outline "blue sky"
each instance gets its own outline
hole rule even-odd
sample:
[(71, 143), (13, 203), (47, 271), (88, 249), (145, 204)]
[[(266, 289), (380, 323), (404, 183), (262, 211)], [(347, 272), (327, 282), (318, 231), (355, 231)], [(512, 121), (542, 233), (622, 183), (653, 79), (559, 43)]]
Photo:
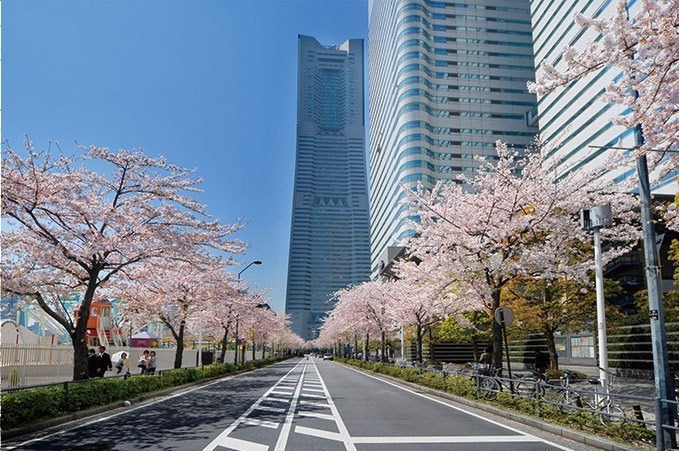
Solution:
[(233, 270), (238, 271), (251, 260), (262, 260), (265, 264), (252, 267), (242, 276), (261, 288), (269, 288), (274, 310), (284, 312), (292, 196), (294, 177), (297, 78), (297, 34), (314, 36), (323, 44), (338, 44), (355, 37), (367, 39), (368, 0), (166, 0), (162, 1), (64, 0), (3, 0), (2, 11), (2, 139), (18, 150), (26, 133), (38, 148), (47, 147), (49, 141), (57, 141), (67, 155), (76, 152), (75, 143), (113, 148), (142, 148), (150, 155), (164, 155), (170, 162), (197, 169), (197, 174), (205, 180), (200, 201), (208, 206), (209, 212), (227, 224), (243, 217), (249, 225), (237, 236), (252, 245), (247, 254), (236, 257), (242, 264)]

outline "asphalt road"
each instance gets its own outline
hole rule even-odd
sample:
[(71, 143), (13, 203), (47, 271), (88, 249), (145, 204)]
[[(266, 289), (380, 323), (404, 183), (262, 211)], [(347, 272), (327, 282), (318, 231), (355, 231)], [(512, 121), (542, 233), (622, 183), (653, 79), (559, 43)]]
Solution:
[(312, 358), (291, 360), (248, 373), (223, 379), (165, 398), (43, 434), (23, 443), (3, 443), (3, 449), (40, 450), (190, 450), (203, 451), (242, 450), (246, 451), (319, 450), (401, 451), (416, 449), (420, 451), (447, 450), (552, 450), (569, 448), (455, 407), (446, 402), (422, 395), (331, 362)]

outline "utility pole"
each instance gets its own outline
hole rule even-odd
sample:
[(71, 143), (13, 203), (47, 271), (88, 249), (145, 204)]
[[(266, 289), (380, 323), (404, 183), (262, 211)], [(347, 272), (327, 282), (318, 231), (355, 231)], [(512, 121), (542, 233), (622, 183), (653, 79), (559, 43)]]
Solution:
[[(656, 241), (655, 226), (650, 210), (651, 194), (646, 156), (642, 154), (637, 160), (637, 168), (639, 179), (640, 204), (644, 242), (645, 270), (649, 303), (650, 324), (651, 332), (656, 396), (662, 400), (675, 401), (674, 385), (669, 365), (668, 356), (664, 314), (662, 304), (662, 295), (659, 260)], [(673, 447), (676, 439), (674, 432), (664, 428), (660, 431), (660, 425), (673, 425), (676, 417), (676, 404), (661, 401), (661, 418), (656, 420), (656, 427), (658, 431), (658, 442), (662, 431), (662, 441), (667, 449)], [(643, 145), (643, 138), (641, 132), (641, 126), (637, 125), (635, 129), (635, 148)]]

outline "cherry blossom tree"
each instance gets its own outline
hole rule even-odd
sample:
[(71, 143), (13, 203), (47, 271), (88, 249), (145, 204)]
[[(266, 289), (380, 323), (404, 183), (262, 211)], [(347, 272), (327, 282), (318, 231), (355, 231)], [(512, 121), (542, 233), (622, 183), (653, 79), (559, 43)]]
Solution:
[[(601, 38), (584, 45), (582, 52), (570, 46), (564, 50), (562, 63), (557, 67), (546, 61), (542, 61), (535, 83), (529, 83), (529, 90), (541, 96), (608, 67), (620, 71), (622, 75), (607, 86), (606, 99), (610, 102), (628, 107), (632, 111), (615, 118), (614, 123), (630, 128), (641, 125), (646, 143), (638, 149), (637, 154), (648, 153), (649, 162), (657, 162), (664, 153), (656, 151), (676, 150), (679, 140), (679, 122), (677, 118), (679, 105), (679, 0), (639, 0), (635, 15), (629, 13), (627, 0), (618, 0), (616, 12), (610, 17), (599, 19), (588, 18), (581, 14), (575, 14), (575, 20), (581, 27), (594, 29)], [(667, 170), (676, 170), (679, 164), (676, 154), (670, 153)]]
[[(124, 271), (153, 259), (179, 255), (200, 248), (208, 248), (227, 253), (243, 252), (245, 245), (228, 237), (243, 226), (237, 224), (226, 226), (208, 216), (205, 208), (192, 197), (199, 191), (200, 179), (191, 178), (189, 170), (170, 164), (164, 158), (149, 158), (139, 151), (111, 151), (106, 148), (89, 147), (81, 157), (53, 157), (50, 150), (36, 151), (30, 142), (26, 140), (26, 155), (22, 156), (10, 148), (4, 149), (2, 163), (2, 215), (7, 225), (2, 232), (2, 284), (5, 291), (21, 295), (37, 302), (43, 310), (65, 328), (71, 338), (74, 350), (74, 379), (87, 378), (87, 357), (86, 326), (91, 302), (103, 288), (114, 283)], [(64, 295), (73, 292), (82, 293), (82, 301), (74, 317), (64, 307)]]
[[(372, 331), (379, 333), (381, 342), (381, 357), (383, 361), (386, 357), (386, 334), (394, 330), (396, 326), (393, 315), (393, 304), (395, 300), (390, 290), (390, 282), (378, 280), (366, 282), (355, 286), (338, 291), (335, 296), (339, 305), (337, 309), (338, 314), (344, 315), (345, 325), (349, 325), (349, 330), (353, 329), (355, 337), (360, 329), (366, 336), (366, 344)], [(348, 335), (345, 328), (345, 337)]]
[[(549, 279), (566, 274), (581, 277), (585, 263), (573, 263), (572, 255), (561, 252), (569, 240), (590, 241), (578, 222), (580, 209), (610, 203), (617, 217), (617, 226), (602, 231), (602, 236), (612, 238), (621, 244), (638, 238), (638, 230), (631, 224), (633, 197), (618, 192), (600, 176), (605, 168), (580, 173), (577, 177), (562, 177), (546, 164), (539, 149), (520, 154), (499, 142), (497, 148), (499, 160), (495, 165), (480, 158), (480, 166), (473, 177), (460, 177), (460, 183), (439, 184), (431, 191), (420, 190), (412, 194), (412, 213), (421, 219), (411, 224), (419, 234), (409, 244), (409, 253), (419, 264), (403, 264), (400, 277), (405, 280), (421, 278), (425, 274), (435, 274), (444, 280), (435, 284), (441, 286), (447, 280), (456, 302), (464, 303), (457, 310), (485, 308), (491, 316), (499, 306), (503, 288), (515, 277), (528, 274)], [(500, 325), (493, 321), (493, 364), (499, 367), (502, 361)], [(627, 248), (613, 245), (603, 256), (604, 262), (623, 253)]]
[(466, 301), (457, 297), (450, 282), (445, 273), (441, 272), (438, 264), (430, 259), (416, 261), (412, 259), (406, 259), (396, 264), (396, 273), (399, 279), (391, 282), (389, 291), (395, 300), (392, 304), (394, 317), (397, 323), (405, 327), (414, 327), (416, 343), (416, 360), (421, 363), (423, 356), (422, 351), (425, 333), (435, 324), (450, 316), (456, 316), (465, 309)]
[[(192, 322), (194, 332), (199, 323), (208, 311), (213, 315), (221, 314), (208, 308), (223, 294), (216, 292), (215, 287), (224, 287), (221, 283), (224, 273), (222, 265), (213, 258), (206, 256), (192, 256), (184, 260), (153, 259), (126, 271), (127, 281), (119, 296), (127, 301), (124, 308), (147, 314), (149, 318), (157, 318), (168, 328), (176, 344), (174, 368), (181, 368), (184, 346), (184, 337)], [(232, 289), (231, 293), (235, 293), (237, 289)]]

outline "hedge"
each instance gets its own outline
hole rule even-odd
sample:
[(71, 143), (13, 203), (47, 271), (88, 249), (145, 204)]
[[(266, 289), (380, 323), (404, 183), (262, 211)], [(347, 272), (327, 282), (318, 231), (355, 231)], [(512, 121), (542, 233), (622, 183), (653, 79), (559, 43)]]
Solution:
[(0, 403), (2, 407), (2, 430), (26, 426), (32, 423), (90, 408), (109, 404), (113, 402), (131, 399), (144, 394), (201, 380), (229, 374), (237, 371), (258, 368), (287, 359), (287, 357), (279, 357), (247, 362), (239, 366), (219, 363), (201, 367), (165, 370), (154, 376), (132, 376), (128, 378), (98, 378), (58, 385), (21, 390), (0, 395)]

